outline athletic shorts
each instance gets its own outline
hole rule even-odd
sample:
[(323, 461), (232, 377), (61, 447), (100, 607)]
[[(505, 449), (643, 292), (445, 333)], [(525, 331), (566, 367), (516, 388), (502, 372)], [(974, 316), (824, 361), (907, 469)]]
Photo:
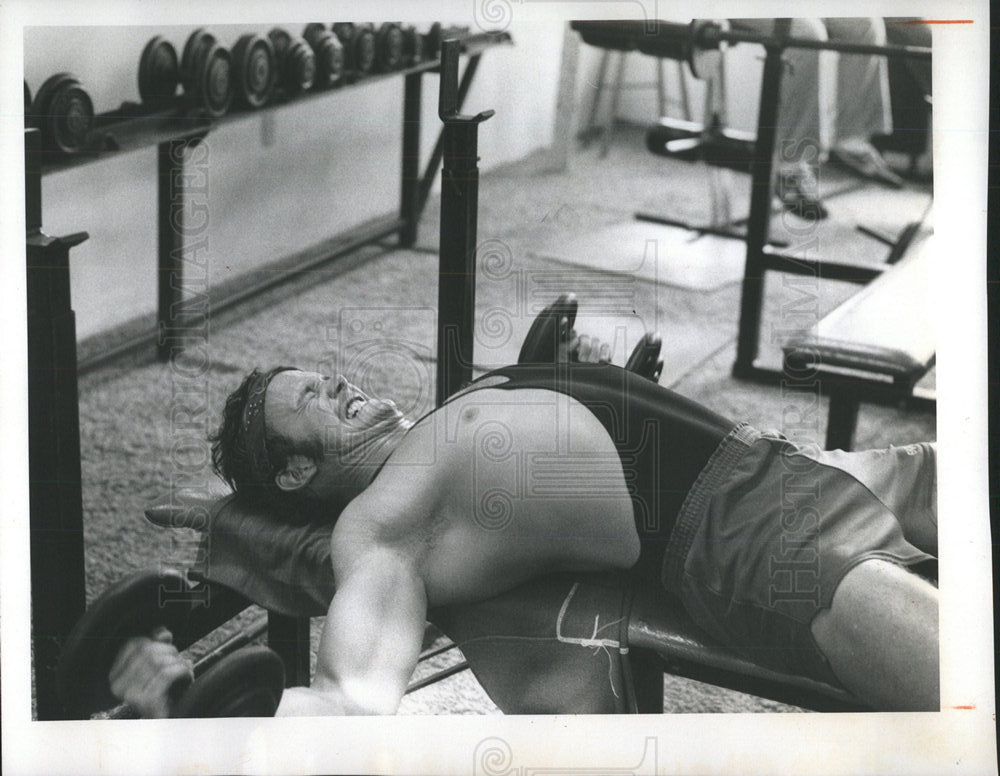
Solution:
[(678, 595), (694, 620), (708, 633), (762, 666), (840, 686), (813, 638), (809, 625), (818, 612), (829, 607), (838, 583), (851, 568), (866, 559), (880, 559), (907, 567), (922, 564), (917, 572), (936, 575), (936, 560), (904, 540), (898, 515), (906, 514), (936, 523), (936, 446), (926, 443), (865, 452), (823, 451), (797, 446), (776, 432), (763, 433), (743, 424), (735, 428), (715, 451), (682, 505), (663, 563), (662, 580), (667, 589)]

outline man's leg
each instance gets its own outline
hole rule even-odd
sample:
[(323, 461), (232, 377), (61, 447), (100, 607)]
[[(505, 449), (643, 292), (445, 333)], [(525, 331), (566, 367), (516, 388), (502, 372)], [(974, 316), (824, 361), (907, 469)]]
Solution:
[(878, 709), (938, 711), (940, 706), (939, 682), (938, 591), (929, 583), (902, 567), (880, 560), (867, 560), (857, 565), (844, 576), (836, 590), (829, 609), (821, 611), (813, 620), (811, 628), (815, 641), (846, 689)]
[[(887, 63), (885, 57), (847, 54), (839, 54), (838, 59), (836, 135), (834, 145), (851, 140), (868, 141), (873, 134), (891, 132), (891, 119), (889, 96)], [(825, 20), (830, 39), (874, 45), (886, 45), (885, 25), (880, 18), (832, 18)]]

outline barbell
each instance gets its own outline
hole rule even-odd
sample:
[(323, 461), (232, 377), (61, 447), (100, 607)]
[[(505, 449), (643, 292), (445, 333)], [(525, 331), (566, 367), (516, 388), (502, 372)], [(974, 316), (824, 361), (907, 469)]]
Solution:
[[(56, 674), (58, 695), (71, 719), (88, 719), (95, 713), (113, 708), (119, 704), (109, 684), (109, 673), (120, 651), (131, 638), (145, 636), (162, 627), (173, 633), (183, 632), (195, 608), (204, 604), (184, 595), (189, 586), (182, 572), (171, 569), (151, 569), (138, 572), (113, 584), (94, 601), (71, 631), (62, 648)], [(273, 716), (282, 696), (285, 681), (284, 666), (277, 654), (264, 646), (250, 645), (225, 656), (202, 671), (196, 667), (194, 683), (180, 677), (170, 689), (172, 704), (170, 716), (177, 718)]]
[(637, 51), (651, 56), (687, 62), (695, 77), (700, 77), (712, 66), (705, 61), (706, 54), (717, 56), (722, 44), (753, 43), (776, 49), (797, 48), (836, 52), (855, 55), (896, 56), (930, 60), (932, 50), (926, 47), (895, 45), (881, 45), (835, 40), (820, 40), (777, 35), (768, 35), (749, 30), (734, 30), (723, 20), (695, 19), (688, 23), (670, 22), (657, 20), (637, 21), (573, 21), (570, 26), (579, 33), (584, 42), (598, 47), (626, 51)]

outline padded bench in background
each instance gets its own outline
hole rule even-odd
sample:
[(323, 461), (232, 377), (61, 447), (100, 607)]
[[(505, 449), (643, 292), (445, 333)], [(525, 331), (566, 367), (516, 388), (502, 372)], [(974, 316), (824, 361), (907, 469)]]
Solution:
[(934, 364), (936, 355), (931, 270), (934, 254), (934, 236), (928, 235), (896, 264), (888, 266), (882, 274), (823, 318), (807, 332), (790, 340), (783, 347), (786, 376), (801, 378), (805, 384), (818, 378), (821, 391), (829, 397), (830, 402), (825, 449), (851, 450), (861, 401), (867, 399), (905, 401), (913, 396), (916, 385)]

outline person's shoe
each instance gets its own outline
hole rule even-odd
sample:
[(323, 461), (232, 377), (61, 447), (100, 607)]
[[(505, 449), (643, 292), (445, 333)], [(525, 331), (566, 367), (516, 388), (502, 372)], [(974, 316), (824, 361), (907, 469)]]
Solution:
[(806, 220), (816, 221), (826, 219), (829, 213), (818, 197), (818, 181), (810, 168), (805, 166), (779, 170), (776, 183), (775, 192), (784, 208), (795, 215)]
[(839, 145), (830, 151), (829, 162), (844, 167), (861, 177), (870, 179), (894, 188), (901, 188), (903, 184), (902, 178), (890, 168), (884, 158), (871, 143), (863, 141), (849, 141)]

